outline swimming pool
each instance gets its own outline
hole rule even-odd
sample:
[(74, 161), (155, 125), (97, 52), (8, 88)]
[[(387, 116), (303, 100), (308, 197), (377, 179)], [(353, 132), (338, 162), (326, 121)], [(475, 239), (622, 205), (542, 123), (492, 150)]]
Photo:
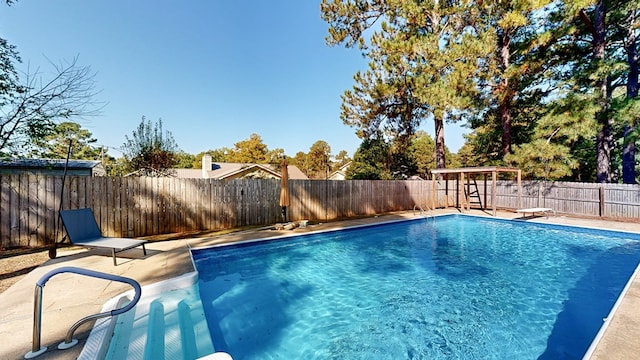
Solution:
[(640, 260), (640, 236), (633, 234), (458, 215), (445, 215), (432, 220), (419, 219), (266, 241), (192, 250), (199, 276), (200, 294), (215, 349), (228, 352), (236, 359), (321, 359), (334, 358), (357, 359), (548, 359), (581, 358)]

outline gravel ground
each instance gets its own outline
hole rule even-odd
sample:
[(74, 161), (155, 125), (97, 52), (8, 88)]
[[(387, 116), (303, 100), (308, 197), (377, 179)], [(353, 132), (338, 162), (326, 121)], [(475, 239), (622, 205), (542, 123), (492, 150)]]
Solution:
[(0, 258), (0, 293), (3, 292), (21, 279), (32, 270), (49, 260), (48, 250), (44, 250), (36, 251), (3, 253)]

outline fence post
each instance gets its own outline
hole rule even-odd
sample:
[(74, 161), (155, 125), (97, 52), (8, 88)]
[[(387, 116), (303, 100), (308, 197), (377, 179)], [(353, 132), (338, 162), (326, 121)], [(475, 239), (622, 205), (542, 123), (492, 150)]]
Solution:
[(601, 217), (605, 216), (605, 190), (603, 186), (600, 186), (599, 189), (599, 216)]
[(544, 190), (544, 187), (542, 181), (539, 181), (538, 183), (537, 206), (540, 207), (541, 207), (542, 198)]

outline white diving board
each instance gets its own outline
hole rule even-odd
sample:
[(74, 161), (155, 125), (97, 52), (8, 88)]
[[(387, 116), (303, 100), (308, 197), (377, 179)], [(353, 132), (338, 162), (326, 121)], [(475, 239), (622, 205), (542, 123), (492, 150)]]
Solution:
[(521, 217), (526, 217), (527, 213), (531, 213), (531, 216), (534, 216), (536, 212), (537, 213), (541, 213), (548, 217), (550, 212), (551, 213), (556, 217), (556, 213), (553, 209), (549, 208), (542, 208), (538, 207), (540, 208), (531, 208), (517, 209), (516, 212), (521, 213), (524, 215)]

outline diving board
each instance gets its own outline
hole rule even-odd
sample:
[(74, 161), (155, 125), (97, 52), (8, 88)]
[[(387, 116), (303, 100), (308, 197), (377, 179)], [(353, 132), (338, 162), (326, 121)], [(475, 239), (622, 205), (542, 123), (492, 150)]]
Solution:
[(556, 217), (556, 213), (553, 209), (549, 208), (543, 208), (539, 207), (537, 208), (531, 208), (517, 209), (516, 211), (517, 213), (521, 213), (524, 215), (521, 217), (526, 217), (527, 213), (531, 213), (531, 216), (534, 216), (536, 212), (537, 213), (541, 213), (545, 215), (548, 219), (549, 213), (552, 213)]

